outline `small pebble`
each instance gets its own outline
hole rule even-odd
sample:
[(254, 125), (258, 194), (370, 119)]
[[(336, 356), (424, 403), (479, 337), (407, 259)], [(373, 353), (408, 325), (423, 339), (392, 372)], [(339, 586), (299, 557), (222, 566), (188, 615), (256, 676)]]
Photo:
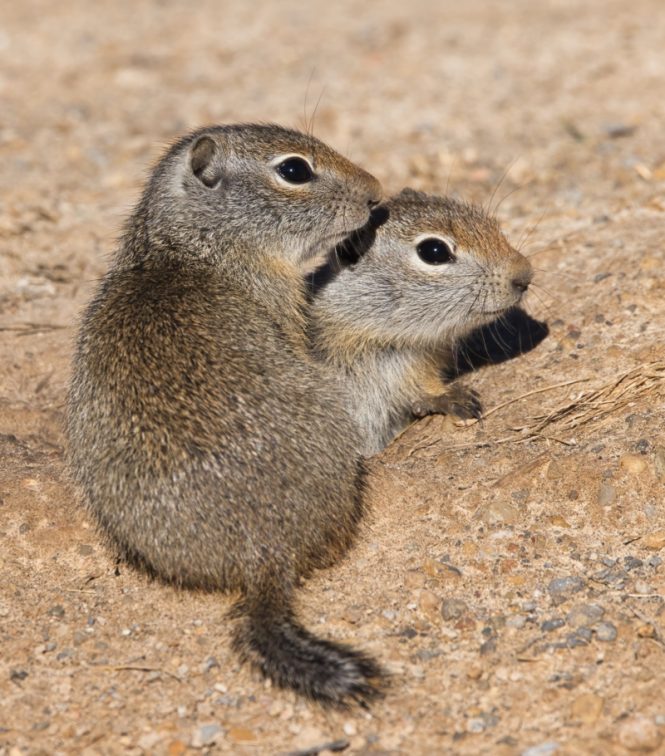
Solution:
[(578, 576), (568, 576), (554, 579), (548, 584), (548, 591), (555, 603), (560, 603), (566, 600), (567, 597), (582, 590), (585, 586), (585, 581)]
[(79, 646), (88, 640), (90, 640), (90, 635), (83, 631), (77, 630), (74, 634), (73, 638), (73, 642), (74, 646)]
[(609, 568), (601, 571), (593, 575), (594, 580), (619, 589), (623, 588), (628, 577), (627, 572), (619, 567), (616, 567), (612, 569)]
[(571, 719), (576, 720), (588, 726), (596, 723), (602, 713), (604, 705), (604, 699), (593, 693), (583, 693), (574, 700), (571, 707)]
[(499, 524), (514, 525), (520, 521), (521, 515), (520, 509), (517, 505), (505, 500), (494, 500), (483, 513), (484, 518), (488, 524), (493, 525)]
[(630, 475), (640, 475), (647, 469), (647, 464), (643, 456), (632, 454), (624, 454), (620, 459), (619, 463), (621, 468)]
[(205, 746), (211, 745), (217, 741), (223, 732), (222, 728), (219, 724), (213, 723), (199, 726), (195, 729), (191, 739), (191, 745), (195, 748), (201, 748)]
[(604, 642), (611, 642), (617, 639), (617, 629), (611, 622), (601, 621), (596, 624), (593, 629), (595, 630), (597, 639)]
[[(588, 639), (581, 634), (578, 630), (577, 632), (568, 634), (566, 637), (565, 647), (574, 648), (588, 645)], [(584, 630), (586, 628), (581, 628), (580, 630)]]
[(530, 747), (521, 752), (521, 756), (549, 756), (556, 753), (559, 749), (559, 744), (553, 741), (547, 741)]
[(419, 608), (424, 615), (430, 619), (433, 620), (440, 616), (440, 600), (438, 596), (431, 591), (427, 590), (422, 590), (419, 599)]
[(566, 623), (564, 619), (560, 618), (555, 618), (548, 620), (544, 621), (541, 625), (541, 630), (545, 632), (551, 632), (565, 625)]
[(599, 504), (604, 507), (612, 505), (616, 500), (616, 489), (610, 483), (602, 483), (600, 486), (597, 499)]
[(484, 731), (486, 727), (484, 720), (481, 718), (473, 718), (468, 721), (467, 726), (467, 732), (475, 734), (479, 733)]
[(576, 632), (576, 636), (588, 642), (592, 639), (592, 632), (590, 628), (586, 627), (579, 627)]
[(511, 628), (520, 629), (524, 627), (527, 621), (527, 617), (523, 615), (518, 614), (509, 615), (506, 619), (506, 626)]
[(661, 744), (662, 738), (658, 729), (652, 720), (644, 716), (638, 714), (626, 720), (620, 725), (618, 737), (620, 744), (629, 751), (650, 752), (655, 751)]
[(48, 610), (48, 615), (58, 618), (63, 618), (65, 615), (65, 608), (61, 605), (55, 605)]
[(633, 135), (637, 129), (637, 125), (624, 123), (618, 122), (620, 123), (612, 123), (605, 126), (605, 132), (610, 139), (616, 139), (628, 137)]
[(639, 580), (635, 582), (634, 589), (635, 593), (643, 595), (647, 595), (653, 592), (653, 587), (644, 581)]
[(481, 655), (486, 655), (495, 651), (496, 651), (496, 639), (493, 637), (481, 644), (479, 651)]
[(642, 538), (641, 542), (644, 547), (651, 550), (659, 550), (665, 547), (665, 530), (659, 530), (651, 533)]
[(239, 743), (250, 743), (256, 740), (256, 734), (251, 730), (242, 726), (236, 726), (229, 728), (227, 734), (228, 738), (234, 742)]
[(151, 731), (140, 736), (136, 742), (137, 746), (147, 753), (154, 752), (156, 744), (162, 739), (162, 735), (157, 732)]
[(207, 673), (215, 668), (220, 668), (220, 665), (218, 661), (215, 657), (212, 656), (207, 658), (201, 666), (203, 673)]
[(604, 616), (604, 609), (596, 604), (579, 604), (572, 607), (566, 618), (567, 623), (574, 628), (586, 627), (599, 621)]
[(471, 664), (466, 672), (468, 679), (477, 680), (481, 678), (483, 672), (483, 668), (480, 665), (476, 664)]
[(450, 598), (443, 601), (441, 607), (441, 612), (443, 619), (448, 621), (457, 619), (464, 615), (467, 610), (467, 605), (463, 600), (456, 598)]
[(654, 451), (654, 462), (655, 470), (657, 477), (661, 479), (665, 479), (665, 446), (657, 446)]

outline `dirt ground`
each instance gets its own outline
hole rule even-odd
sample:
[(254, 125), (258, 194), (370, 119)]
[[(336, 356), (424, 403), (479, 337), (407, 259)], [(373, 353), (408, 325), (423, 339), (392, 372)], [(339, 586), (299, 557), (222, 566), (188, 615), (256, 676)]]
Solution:
[[(0, 9), (0, 674), (0, 755), (57, 754), (322, 753), (337, 749), (349, 754), (580, 754), (665, 753), (665, 595), (664, 264), (665, 212), (665, 32), (661, 0), (570, 0), (357, 2), (227, 2), (27, 0)], [(356, 547), (340, 565), (315, 577), (302, 591), (301, 611), (308, 628), (371, 651), (393, 672), (390, 691), (369, 711), (326, 712), (265, 685), (238, 664), (228, 645), (225, 597), (175, 591), (115, 563), (77, 503), (63, 466), (63, 406), (76, 319), (102, 272), (152, 160), (179, 133), (204, 123), (261, 120), (303, 127), (315, 112), (314, 132), (376, 174), (390, 191), (409, 185), (494, 205), (509, 237), (529, 255), (538, 271), (527, 312), (549, 325), (550, 335), (525, 356), (476, 371), (465, 378), (492, 411), (481, 425), (461, 427), (440, 416), (417, 423), (371, 465), (373, 515)]]

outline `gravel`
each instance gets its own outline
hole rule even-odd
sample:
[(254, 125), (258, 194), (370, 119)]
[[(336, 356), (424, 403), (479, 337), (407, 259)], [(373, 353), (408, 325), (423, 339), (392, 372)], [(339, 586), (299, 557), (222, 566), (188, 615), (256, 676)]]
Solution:
[(614, 624), (606, 621), (602, 621), (593, 626), (593, 630), (595, 631), (596, 637), (599, 641), (611, 642), (617, 639), (617, 629)]
[(554, 579), (548, 584), (548, 591), (552, 599), (555, 604), (562, 603), (572, 595), (584, 589), (586, 584), (585, 580), (578, 576), (568, 576)]

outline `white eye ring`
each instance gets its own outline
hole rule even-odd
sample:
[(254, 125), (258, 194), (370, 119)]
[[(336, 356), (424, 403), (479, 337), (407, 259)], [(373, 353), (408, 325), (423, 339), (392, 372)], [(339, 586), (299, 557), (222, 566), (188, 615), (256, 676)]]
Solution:
[(275, 175), (277, 180), (282, 184), (291, 188), (300, 187), (313, 181), (316, 175), (309, 159), (302, 155), (295, 153), (291, 153), (279, 156), (270, 161), (270, 165), (275, 169)]
[(452, 264), (456, 262), (456, 258), (455, 254), (457, 247), (456, 243), (450, 238), (431, 233), (420, 234), (414, 241), (414, 244), (418, 266), (427, 268), (430, 272), (444, 266)]

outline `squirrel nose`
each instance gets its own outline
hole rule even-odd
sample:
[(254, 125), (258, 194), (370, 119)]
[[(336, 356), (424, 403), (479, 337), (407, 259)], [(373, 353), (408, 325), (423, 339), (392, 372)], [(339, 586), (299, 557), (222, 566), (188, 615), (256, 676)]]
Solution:
[(520, 267), (514, 274), (512, 279), (511, 284), (516, 293), (521, 296), (528, 289), (533, 277), (533, 271), (531, 266), (525, 259), (525, 264)]
[(523, 271), (514, 277), (511, 282), (512, 286), (520, 295), (524, 293), (528, 288), (530, 284), (532, 279), (532, 275), (531, 271)]

